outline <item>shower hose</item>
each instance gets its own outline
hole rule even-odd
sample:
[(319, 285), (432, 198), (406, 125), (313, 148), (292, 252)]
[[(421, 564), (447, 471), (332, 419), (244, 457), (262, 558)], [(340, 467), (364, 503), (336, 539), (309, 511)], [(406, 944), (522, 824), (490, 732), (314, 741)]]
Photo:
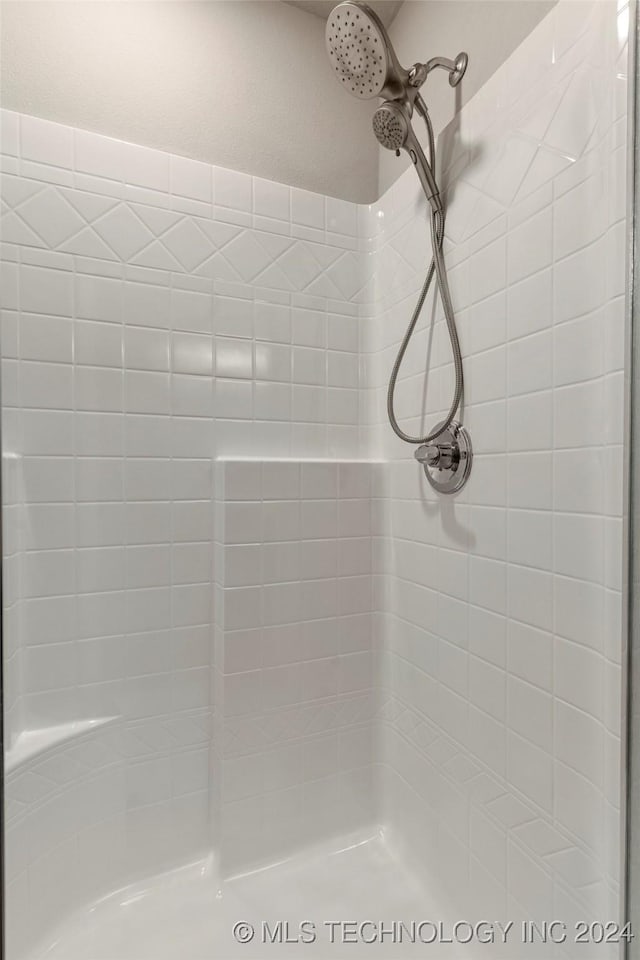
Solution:
[[(438, 211), (430, 206), (430, 220), (433, 255), (424, 283), (407, 329), (400, 346), (390, 377), (387, 395), (387, 412), (390, 423), (397, 436), (404, 441), (413, 444), (423, 444), (430, 443), (447, 430), (453, 421), (462, 398), (463, 388), (463, 372), (461, 352), (444, 260), (443, 245), (445, 222), (445, 214), (443, 206)], [(404, 432), (399, 426), (394, 409), (394, 395), (400, 368), (435, 275), (442, 303), (453, 356), (455, 371), (455, 387), (451, 405), (444, 421), (425, 436), (415, 437)], [(436, 156), (433, 130), (428, 111), (421, 97), (417, 97), (416, 104), (425, 121), (428, 134), (428, 160), (435, 179), (436, 174), (435, 163)]]

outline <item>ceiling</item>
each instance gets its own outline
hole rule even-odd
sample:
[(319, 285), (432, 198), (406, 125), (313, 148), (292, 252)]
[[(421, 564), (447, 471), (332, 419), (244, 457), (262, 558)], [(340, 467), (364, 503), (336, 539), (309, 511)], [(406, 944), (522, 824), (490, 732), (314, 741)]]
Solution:
[[(333, 8), (340, 0), (284, 0), (288, 3), (324, 19), (326, 19)], [(403, 1), (404, 0), (367, 0), (369, 7), (370, 5), (388, 28), (396, 14)]]

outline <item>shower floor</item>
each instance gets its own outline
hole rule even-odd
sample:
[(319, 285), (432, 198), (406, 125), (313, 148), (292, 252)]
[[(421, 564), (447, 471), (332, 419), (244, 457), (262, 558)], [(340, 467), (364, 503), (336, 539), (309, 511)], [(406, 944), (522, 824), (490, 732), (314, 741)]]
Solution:
[[(366, 950), (387, 958), (405, 954), (459, 959), (468, 955), (466, 949), (402, 942), (347, 942), (351, 928), (333, 927), (335, 942), (331, 943), (329, 921), (369, 921), (389, 927), (394, 921), (442, 920), (433, 898), (393, 856), (380, 836), (339, 851), (324, 851), (228, 881), (220, 897), (210, 864), (205, 860), (121, 890), (94, 904), (61, 926), (46, 946), (33, 954), (31, 960), (213, 960), (296, 957), (343, 958)], [(252, 923), (256, 934), (250, 943), (238, 944), (231, 933), (238, 921)], [(303, 921), (315, 922), (316, 940), (312, 943), (293, 943)], [(263, 920), (276, 934), (274, 943), (263, 943)], [(363, 928), (364, 937), (373, 937), (374, 926)], [(282, 920), (279, 934), (275, 925)]]

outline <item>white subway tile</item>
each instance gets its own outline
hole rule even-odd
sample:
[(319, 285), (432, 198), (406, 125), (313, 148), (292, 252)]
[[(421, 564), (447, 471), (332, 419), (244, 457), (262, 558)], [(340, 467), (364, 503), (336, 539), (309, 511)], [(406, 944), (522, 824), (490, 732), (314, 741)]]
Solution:
[(242, 212), (250, 213), (252, 208), (252, 178), (244, 174), (222, 168), (216, 167), (214, 171), (214, 183), (215, 203), (221, 206), (230, 208)]
[(52, 270), (35, 266), (21, 265), (20, 270), (20, 304), (22, 311), (67, 317), (73, 316), (73, 279), (71, 274), (56, 270)]
[(74, 358), (76, 363), (91, 366), (106, 366), (121, 367), (123, 362), (123, 345), (122, 328), (115, 324), (77, 320), (74, 326)]
[(116, 140), (77, 129), (73, 131), (74, 143), (75, 170), (113, 180), (122, 180), (124, 175), (124, 164), (126, 153), (126, 144)]
[(70, 362), (72, 358), (72, 321), (56, 317), (51, 317), (23, 314), (20, 323), (20, 354), (24, 359), (57, 362)]
[[(296, 188), (292, 188), (291, 195), (291, 201), (292, 219), (294, 223), (316, 228), (322, 230), (325, 225), (324, 196)], [(329, 228), (334, 230), (333, 226)]]
[(73, 170), (73, 128), (64, 126), (30, 116), (20, 115), (20, 150), (22, 158), (45, 164), (49, 164)]
[(123, 153), (124, 178), (127, 183), (155, 190), (169, 192), (169, 156), (159, 151), (131, 144), (123, 144), (122, 148)]
[(212, 185), (213, 181), (212, 168), (207, 164), (177, 156), (170, 156), (170, 181), (172, 194), (210, 203), (212, 199)]
[(254, 177), (253, 182), (253, 212), (257, 215), (285, 221), (290, 221), (290, 188), (282, 184)]
[(174, 333), (172, 339), (172, 368), (174, 372), (181, 373), (211, 376), (213, 371), (213, 343), (211, 337)]
[(75, 282), (75, 316), (91, 320), (100, 320), (117, 323), (122, 323), (125, 285), (119, 280), (102, 277), (83, 276), (78, 275)]
[(524, 278), (543, 269), (551, 263), (552, 257), (552, 210), (546, 209), (529, 220), (509, 234), (508, 241), (508, 275), (510, 284), (515, 283)]
[(251, 343), (241, 340), (235, 340), (228, 338), (218, 338), (216, 342), (215, 367), (216, 376), (236, 379), (241, 378), (251, 378), (253, 374), (253, 352)]
[(152, 329), (128, 327), (125, 329), (124, 344), (124, 364), (127, 369), (169, 371), (169, 335), (167, 331)]

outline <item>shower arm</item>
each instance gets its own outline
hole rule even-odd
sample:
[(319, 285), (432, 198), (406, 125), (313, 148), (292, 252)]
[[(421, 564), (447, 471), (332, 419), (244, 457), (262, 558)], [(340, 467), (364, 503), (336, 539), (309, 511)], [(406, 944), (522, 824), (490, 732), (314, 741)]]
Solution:
[(444, 57), (434, 57), (425, 63), (416, 63), (410, 69), (408, 75), (408, 81), (411, 86), (419, 88), (424, 84), (430, 72), (439, 68), (446, 70), (449, 74), (449, 82), (452, 87), (456, 87), (462, 78), (466, 70), (468, 63), (468, 55), (462, 51), (454, 60)]

